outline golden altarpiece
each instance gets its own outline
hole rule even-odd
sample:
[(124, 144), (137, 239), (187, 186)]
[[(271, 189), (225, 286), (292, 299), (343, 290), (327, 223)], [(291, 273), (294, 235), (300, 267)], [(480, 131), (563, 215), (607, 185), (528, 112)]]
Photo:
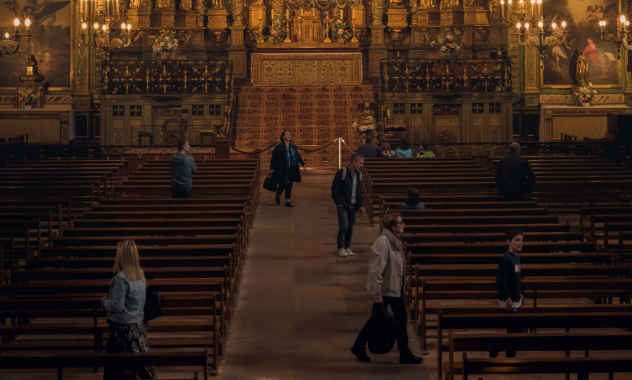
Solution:
[[(341, 137), (357, 145), (351, 126), (366, 106), (388, 128), (416, 143), (497, 143), (518, 140), (556, 140), (563, 129), (578, 124), (561, 118), (572, 114), (603, 118), (606, 112), (626, 113), (630, 79), (626, 66), (626, 30), (617, 32), (616, 17), (628, 14), (625, 0), (603, 17), (610, 23), (599, 30), (594, 15), (583, 15), (568, 2), (561, 5), (551, 0), (516, 1), (492, 0), (209, 0), (80, 0), (58, 7), (56, 25), (67, 32), (67, 50), (42, 52), (39, 39), (50, 25), (34, 21), (40, 33), (27, 40), (24, 18), (0, 46), (0, 60), (25, 63), (27, 55), (35, 55), (45, 83), (61, 74), (69, 79), (62, 85), (41, 86), (41, 100), (33, 109), (25, 111), (15, 92), (25, 85), (0, 72), (0, 117), (13, 120), (12, 132), (0, 129), (0, 134), (15, 133), (21, 120), (31, 119), (40, 113), (59, 121), (49, 143), (96, 143), (109, 146), (165, 146), (184, 136), (194, 144), (212, 143), (215, 136), (227, 135), (238, 150), (262, 149), (277, 140), (282, 129), (290, 129), (298, 145), (317, 147)], [(590, 58), (591, 74), (598, 92), (591, 109), (573, 109), (575, 84), (567, 76), (574, 49)], [(172, 33), (179, 46), (165, 55), (149, 44), (162, 33)], [(330, 165), (336, 153), (331, 148), (307, 156), (313, 165)], [(24, 10), (17, 18), (32, 17), (25, 1), (15, 0)]]

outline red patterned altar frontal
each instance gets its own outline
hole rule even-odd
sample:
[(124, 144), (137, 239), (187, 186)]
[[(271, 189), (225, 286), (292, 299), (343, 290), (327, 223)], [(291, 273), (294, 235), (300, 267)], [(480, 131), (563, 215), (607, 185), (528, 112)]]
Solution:
[(361, 53), (312, 53), (308, 54), (284, 53), (256, 53), (252, 55), (252, 85), (257, 86), (342, 86), (360, 85), (362, 81), (362, 58)]

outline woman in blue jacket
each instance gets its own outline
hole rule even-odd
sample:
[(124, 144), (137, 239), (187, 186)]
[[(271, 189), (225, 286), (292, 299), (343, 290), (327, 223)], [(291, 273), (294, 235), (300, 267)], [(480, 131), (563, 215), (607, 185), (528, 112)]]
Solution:
[[(107, 296), (102, 299), (102, 309), (107, 312), (109, 326), (109, 337), (106, 349), (106, 353), (140, 353), (149, 351), (146, 332), (148, 327), (144, 319), (144, 310), (147, 284), (140, 265), (138, 250), (133, 240), (123, 240), (118, 243), (115, 264), (113, 269), (114, 277), (110, 282), (109, 292)], [(104, 380), (135, 379), (137, 374), (141, 379), (155, 379), (155, 369), (150, 366), (110, 366), (104, 368)]]
[(305, 164), (295, 145), (291, 141), (291, 133), (288, 129), (281, 133), (281, 143), (277, 145), (273, 151), (270, 166), (270, 175), (278, 184), (278, 189), (275, 198), (277, 204), (280, 204), (280, 197), (285, 190), (285, 207), (295, 207), (291, 202), (292, 187), (294, 182), (301, 182), (301, 178), (299, 164), (305, 169)]
[(402, 138), (399, 146), (395, 152), (395, 157), (398, 158), (412, 158), (412, 150), (409, 145), (408, 139), (404, 138)]

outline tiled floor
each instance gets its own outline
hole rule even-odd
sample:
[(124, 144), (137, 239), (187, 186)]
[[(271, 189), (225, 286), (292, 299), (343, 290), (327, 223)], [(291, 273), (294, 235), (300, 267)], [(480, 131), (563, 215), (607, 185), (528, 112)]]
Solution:
[[(349, 350), (356, 336), (370, 315), (372, 299), (365, 293), (369, 250), (379, 231), (377, 227), (371, 228), (365, 216), (360, 216), (355, 227), (352, 247), (356, 257), (341, 258), (334, 255), (336, 248), (335, 240), (338, 227), (335, 206), (330, 197), (330, 187), (335, 172), (311, 170), (303, 174), (303, 182), (294, 186), (293, 201), (296, 207), (291, 209), (275, 205), (273, 193), (263, 191), (250, 238), (248, 262), (245, 269), (234, 321), (228, 340), (227, 356), (218, 375), (225, 380), (260, 379), (342, 379), (349, 380), (372, 379), (431, 379), (425, 365), (399, 365), (397, 351), (385, 355), (372, 355), (372, 363), (359, 363)], [(411, 349), (420, 356), (420, 350), (410, 328)]]

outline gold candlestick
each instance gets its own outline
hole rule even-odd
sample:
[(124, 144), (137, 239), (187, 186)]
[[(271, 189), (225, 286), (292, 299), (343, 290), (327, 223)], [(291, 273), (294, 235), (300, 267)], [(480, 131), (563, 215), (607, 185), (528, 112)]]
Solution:
[(356, 25), (354, 21), (353, 26), (353, 30), (352, 28), (353, 35), (353, 39), (352, 37), (351, 42), (356, 43), (354, 42), (358, 42), (358, 40), (356, 36)]
[[(259, 19), (260, 23), (259, 34), (259, 38), (257, 39), (257, 43), (263, 43), (265, 42), (263, 38), (262, 39), (263, 29), (263, 19), (261, 18)], [(261, 17), (261, 14), (260, 15)]]
[(331, 43), (332, 41), (329, 36), (329, 21), (328, 16), (327, 14), (326, 21), (326, 37), (323, 42), (327, 43)]
[[(283, 42), (286, 43), (291, 43), (291, 30), (289, 16), (286, 21), (287, 21), (287, 30), (286, 37)], [(289, 14), (289, 11), (288, 12)]]

